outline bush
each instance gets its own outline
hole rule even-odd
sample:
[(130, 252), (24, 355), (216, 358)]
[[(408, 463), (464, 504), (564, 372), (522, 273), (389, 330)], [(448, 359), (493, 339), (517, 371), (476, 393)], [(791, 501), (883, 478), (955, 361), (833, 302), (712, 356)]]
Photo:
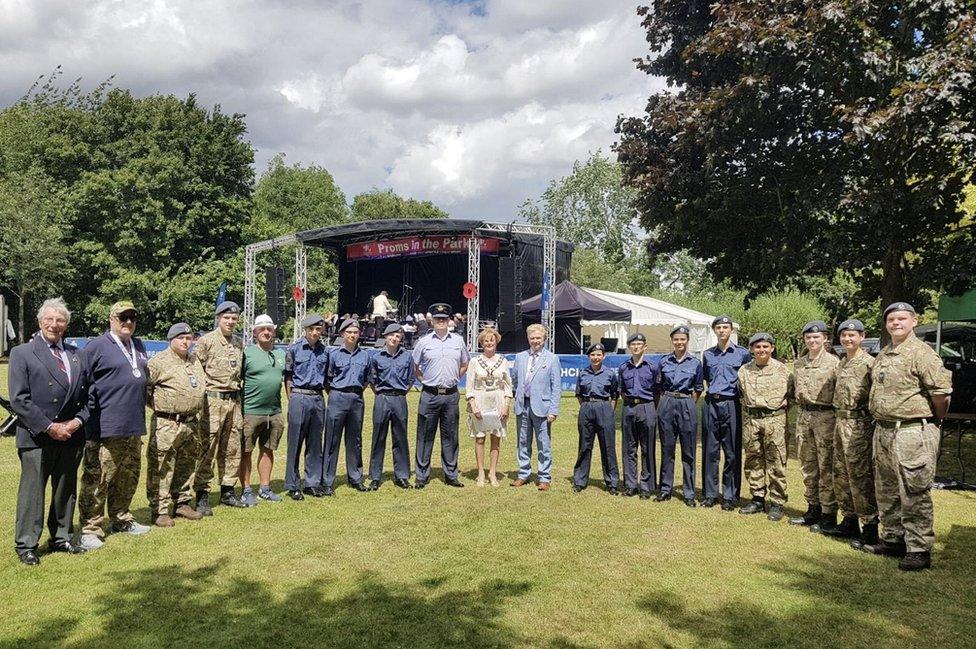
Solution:
[(745, 345), (751, 335), (760, 331), (765, 331), (773, 335), (777, 342), (777, 355), (781, 358), (793, 358), (802, 347), (802, 336), (801, 332), (803, 325), (812, 320), (823, 318), (823, 307), (816, 299), (795, 290), (769, 292), (761, 295), (753, 300), (744, 315), (739, 336), (740, 343)]

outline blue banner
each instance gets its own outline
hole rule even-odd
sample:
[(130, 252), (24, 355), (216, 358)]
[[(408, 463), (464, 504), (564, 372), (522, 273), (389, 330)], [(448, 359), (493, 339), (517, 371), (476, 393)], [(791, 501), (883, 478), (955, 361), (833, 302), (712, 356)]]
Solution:
[(225, 281), (220, 284), (218, 291), (215, 304), (215, 308), (227, 299), (226, 298), (227, 282)]

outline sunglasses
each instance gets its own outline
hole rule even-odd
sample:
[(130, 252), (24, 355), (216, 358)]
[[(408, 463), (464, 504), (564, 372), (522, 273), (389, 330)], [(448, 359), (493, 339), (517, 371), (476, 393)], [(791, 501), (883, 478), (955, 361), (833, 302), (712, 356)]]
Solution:
[(137, 315), (135, 314), (124, 313), (116, 316), (119, 322), (137, 322)]

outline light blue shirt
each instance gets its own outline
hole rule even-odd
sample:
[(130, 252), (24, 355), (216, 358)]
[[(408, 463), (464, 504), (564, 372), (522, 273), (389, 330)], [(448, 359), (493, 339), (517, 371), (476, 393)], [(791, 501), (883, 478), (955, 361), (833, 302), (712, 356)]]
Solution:
[(449, 388), (458, 385), (460, 374), (460, 367), (469, 363), (469, 353), (463, 338), (456, 334), (448, 332), (442, 339), (435, 332), (425, 336), (417, 342), (412, 353), (412, 359), (414, 364), (419, 370), (422, 376), (421, 382), (424, 386)]

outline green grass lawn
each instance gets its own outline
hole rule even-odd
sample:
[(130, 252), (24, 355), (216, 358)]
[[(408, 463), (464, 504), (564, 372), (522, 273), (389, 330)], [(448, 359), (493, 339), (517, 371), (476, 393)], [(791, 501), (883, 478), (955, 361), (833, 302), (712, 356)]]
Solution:
[[(894, 561), (853, 551), (848, 546), (790, 525), (713, 509), (687, 509), (678, 499), (665, 503), (610, 497), (598, 487), (574, 495), (569, 482), (576, 451), (575, 400), (564, 399), (554, 435), (555, 461), (554, 488), (548, 495), (529, 488), (476, 488), (470, 478), (474, 465), (473, 442), (463, 435), (460, 455), (468, 486), (457, 491), (435, 479), (425, 491), (400, 491), (387, 481), (378, 493), (360, 494), (342, 484), (334, 498), (265, 504), (249, 510), (216, 509), (215, 517), (136, 537), (111, 536), (103, 549), (80, 557), (43, 554), (40, 568), (21, 567), (12, 548), (18, 461), (12, 438), (0, 439), (0, 527), (9, 549), (0, 553), (0, 647), (404, 647), (408, 648), (595, 647), (972, 647), (976, 642), (976, 493), (935, 491), (937, 543), (933, 570), (916, 575), (899, 572)], [(795, 460), (789, 460), (792, 513), (803, 508), (800, 478)], [(515, 464), (512, 434), (503, 442), (501, 467), (511, 479)], [(132, 506), (141, 522), (149, 519), (142, 485)], [(6, 367), (0, 365), (0, 393), (6, 394)], [(274, 473), (278, 489), (283, 468), (280, 462)], [(600, 479), (598, 458), (591, 477)]]

